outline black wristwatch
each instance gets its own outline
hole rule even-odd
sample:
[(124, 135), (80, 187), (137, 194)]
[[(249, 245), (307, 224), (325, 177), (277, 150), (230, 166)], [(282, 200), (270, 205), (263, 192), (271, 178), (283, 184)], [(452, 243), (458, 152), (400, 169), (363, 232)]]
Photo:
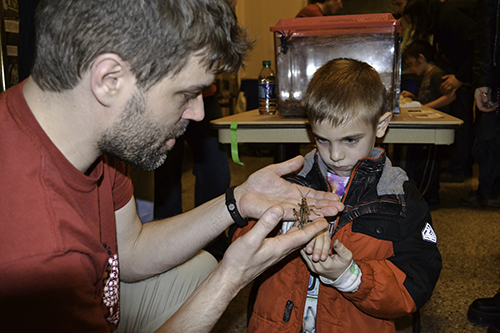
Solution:
[(236, 201), (234, 196), (234, 192), (235, 186), (231, 186), (233, 187), (228, 188), (225, 195), (225, 200), (226, 206), (233, 220), (238, 227), (243, 227), (247, 225), (248, 223), (248, 219), (243, 218), (238, 210), (237, 206), (236, 205)]

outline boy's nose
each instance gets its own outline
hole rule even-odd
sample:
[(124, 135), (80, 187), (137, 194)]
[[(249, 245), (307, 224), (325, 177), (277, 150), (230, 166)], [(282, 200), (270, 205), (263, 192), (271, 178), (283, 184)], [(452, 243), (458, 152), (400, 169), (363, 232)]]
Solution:
[(342, 151), (343, 150), (337, 149), (331, 149), (330, 152), (330, 159), (334, 162), (336, 162), (344, 159), (344, 155)]

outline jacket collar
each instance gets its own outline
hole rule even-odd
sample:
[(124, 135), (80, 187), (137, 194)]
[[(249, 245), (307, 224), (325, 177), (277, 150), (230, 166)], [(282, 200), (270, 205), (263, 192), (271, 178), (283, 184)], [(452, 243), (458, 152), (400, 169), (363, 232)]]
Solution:
[[(384, 149), (375, 146), (369, 157), (359, 160), (353, 169), (351, 176), (355, 176), (357, 181), (366, 181), (378, 179), (377, 190), (378, 195), (404, 194), (403, 184), (408, 178), (405, 171), (398, 167), (394, 167), (391, 162), (387, 157)], [(298, 174), (305, 177), (311, 170), (316, 163), (324, 177), (326, 177), (328, 168), (315, 148), (306, 155), (303, 170)]]

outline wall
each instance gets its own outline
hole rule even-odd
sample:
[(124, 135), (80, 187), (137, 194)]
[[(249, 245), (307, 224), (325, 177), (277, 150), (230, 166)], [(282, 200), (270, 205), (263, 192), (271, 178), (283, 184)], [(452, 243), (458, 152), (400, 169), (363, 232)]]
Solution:
[(276, 25), (279, 20), (283, 18), (293, 18), (303, 7), (307, 5), (307, 0), (238, 0), (236, 11), (240, 24), (247, 28), (249, 35), (256, 38), (256, 42), (247, 62), (246, 67), (240, 73), (241, 79), (250, 78), (257, 78), (261, 68), (263, 60), (271, 60), (273, 69), (275, 64), (274, 45), (273, 34), (270, 30), (270, 27)]
[[(257, 78), (261, 68), (263, 60), (271, 60), (273, 69), (275, 69), (274, 59), (275, 61), (273, 33), (270, 31), (270, 27), (276, 25), (279, 20), (283, 18), (293, 18), (303, 7), (307, 5), (307, 0), (238, 0), (236, 12), (239, 21), (241, 25), (247, 28), (249, 35), (257, 39), (253, 51), (252, 51), (246, 64), (246, 68), (240, 71), (240, 79), (253, 78)], [(338, 12), (339, 15), (354, 14), (392, 12), (391, 0), (343, 0), (343, 10)]]

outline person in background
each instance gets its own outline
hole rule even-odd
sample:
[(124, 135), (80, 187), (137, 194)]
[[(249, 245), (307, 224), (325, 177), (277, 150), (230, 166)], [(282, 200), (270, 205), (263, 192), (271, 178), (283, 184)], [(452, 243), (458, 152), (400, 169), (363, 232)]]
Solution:
[(399, 19), (403, 17), (404, 9), (407, 1), (405, 0), (391, 0), (391, 4), (393, 5), (393, 13), (395, 14), (395, 18)]
[[(476, 136), (473, 148), (473, 154), (479, 166), (479, 186), (477, 191), (473, 191), (469, 196), (460, 200), (460, 204), (464, 206), (489, 207), (500, 207), (500, 203), (498, 199), (500, 178), (500, 121), (499, 117), (500, 85), (500, 48), (497, 41), (500, 36), (500, 2), (496, 0), (477, 0), (477, 26), (473, 68), (476, 106), (478, 110)], [(475, 299), (470, 305), (467, 314), (468, 321), (480, 325), (488, 325), (487, 333), (500, 333), (500, 288), (493, 297)]]
[[(476, 106), (478, 111), (477, 118), (476, 138), (473, 147), (473, 154), (479, 166), (479, 185), (478, 190), (471, 193), (466, 197), (460, 200), (460, 205), (478, 207), (500, 207), (500, 203), (498, 199), (500, 178), (500, 121), (499, 117), (500, 85), (500, 48), (497, 41), (500, 36), (500, 2), (496, 0), (477, 0), (478, 14), (473, 68)], [(487, 333), (500, 333), (500, 288), (493, 297), (475, 299), (470, 305), (467, 314), (468, 320), (475, 324), (488, 326)]]
[(413, 93), (406, 91), (402, 91), (400, 95), (419, 101), (422, 105), (448, 113), (447, 106), (453, 102), (456, 98), (455, 94), (456, 90), (452, 90), (443, 95), (440, 90), (441, 85), (446, 72), (435, 64), (434, 60), (435, 54), (435, 49), (427, 41), (417, 40), (411, 43), (403, 52), (403, 59), (413, 73), (422, 77), (422, 83), (417, 97)]
[[(404, 15), (404, 9), (408, 0), (390, 0), (393, 7), (393, 15), (401, 23), (402, 31), (399, 35), (400, 39), (400, 52), (404, 51), (407, 45), (409, 45), (413, 39), (413, 35), (411, 25), (408, 20)], [(402, 60), (401, 65), (401, 74), (400, 91), (405, 91), (405, 90), (417, 95), (421, 84), (421, 78), (412, 72), (406, 63)], [(392, 157), (394, 165), (401, 166), (410, 174), (414, 168), (408, 158), (408, 151), (412, 146), (400, 144), (394, 146), (392, 149)]]
[[(440, 273), (442, 263), (428, 207), (415, 186), (410, 182), (402, 169), (392, 166), (383, 149), (374, 147), (375, 140), (384, 136), (392, 115), (386, 105), (386, 91), (378, 73), (366, 63), (351, 59), (335, 59), (328, 62), (316, 71), (308, 86), (305, 101), (307, 115), (317, 147), (307, 155), (304, 167), (300, 173), (289, 180), (313, 189), (337, 193), (346, 207), (335, 219), (330, 219), (330, 228), (316, 237), (315, 241), (264, 273), (259, 279), (260, 286), (250, 319), (248, 332), (396, 332), (393, 319), (418, 310), (429, 300)], [(297, 222), (283, 222), (280, 233), (287, 234)], [(253, 230), (250, 224), (235, 232), (235, 239)], [(310, 204), (313, 214), (319, 212)]]
[(438, 0), (408, 0), (405, 7), (404, 15), (411, 23), (415, 39), (428, 40), (429, 36), (433, 36), (433, 45), (437, 52), (436, 64), (450, 74), (446, 75), (440, 88), (443, 96), (456, 89), (456, 99), (449, 107), (451, 115), (463, 120), (463, 125), (455, 131), (455, 141), (449, 148), (448, 166), (445, 172), (440, 175), (440, 182), (462, 182), (468, 177), (472, 177), (472, 165), (474, 161), (471, 152), (473, 137), (473, 102), (472, 79), (472, 68), (474, 41), (474, 32), (476, 16), (475, 1), (448, 1), (442, 2)]
[[(41, 0), (36, 13), (36, 55), (30, 77), (0, 95), (0, 149), (2, 157), (0, 191), (3, 195), (0, 204), (0, 327), (7, 332), (150, 332), (209, 332), (232, 298), (249, 282), (264, 270), (307, 242), (328, 226), (325, 218), (319, 218), (301, 230), (275, 238), (265, 238), (282, 218), (290, 218), (304, 188), (287, 182), (281, 177), (301, 167), (303, 161), (301, 157), (255, 172), (246, 182), (194, 210), (173, 218), (142, 224), (137, 214), (127, 164), (147, 170), (155, 169), (164, 162), (170, 149), (191, 120), (200, 121), (204, 116), (201, 92), (212, 85), (216, 73), (238, 71), (251, 45), (244, 30), (238, 25), (233, 11), (226, 0), (119, 0)], [(201, 248), (235, 222), (242, 226), (250, 217), (259, 219), (258, 227), (250, 234), (231, 246), (220, 263)], [(321, 215), (335, 215), (343, 207), (334, 194), (312, 191), (307, 195), (312, 204), (322, 207)]]
[(469, 207), (493, 207), (500, 208), (500, 128), (499, 107), (500, 67), (498, 63), (500, 59), (500, 52), (498, 44), (499, 32), (499, 16), (498, 1), (486, 0), (478, 0), (478, 6), (477, 29), (473, 67), (476, 109), (476, 120), (475, 139), (472, 149), (472, 153), (479, 167), (479, 185), (477, 191), (472, 191), (465, 197), (460, 199), (459, 205)]
[(405, 0), (391, 0), (391, 4), (393, 5), (393, 11), (394, 17), (400, 21), (403, 31), (401, 34), (402, 39), (401, 44), (401, 50), (402, 52), (411, 41), (411, 26), (407, 19), (404, 16), (404, 11), (407, 1)]
[[(427, 41), (417, 40), (408, 45), (403, 54), (403, 59), (413, 73), (423, 78), (417, 97), (412, 92), (402, 91), (401, 95), (418, 101), (424, 106), (432, 108), (448, 113), (448, 105), (454, 101), (456, 97), (454, 90), (444, 95), (440, 92), (440, 87), (446, 74), (441, 68), (434, 63), (435, 49)], [(430, 153), (431, 148), (427, 145), (417, 145), (413, 144), (408, 146), (406, 169), (411, 179), (415, 181), (422, 190), (424, 197), (432, 209), (437, 208), (440, 202), (439, 195), (439, 177), (442, 153), (440, 147), (431, 147), (438, 150), (435, 155)], [(430, 160), (432, 163), (430, 169), (427, 165)]]
[[(393, 11), (394, 17), (400, 21), (402, 27), (401, 40), (400, 48), (402, 53), (406, 48), (414, 39), (414, 30), (412, 30), (411, 25), (407, 17), (404, 16), (404, 11), (407, 1), (408, 0), (391, 0), (391, 4), (393, 5)], [(421, 79), (417, 76), (411, 72), (407, 65), (403, 61), (401, 71), (401, 90), (407, 90), (415, 94), (417, 94), (421, 83)], [(428, 39), (431, 44), (432, 42), (432, 35)]]
[(316, 1), (310, 1), (309, 5), (308, 5), (300, 10), (296, 17), (307, 17), (328, 16), (333, 15), (337, 13), (343, 6), (342, 0), (320, 0)]

